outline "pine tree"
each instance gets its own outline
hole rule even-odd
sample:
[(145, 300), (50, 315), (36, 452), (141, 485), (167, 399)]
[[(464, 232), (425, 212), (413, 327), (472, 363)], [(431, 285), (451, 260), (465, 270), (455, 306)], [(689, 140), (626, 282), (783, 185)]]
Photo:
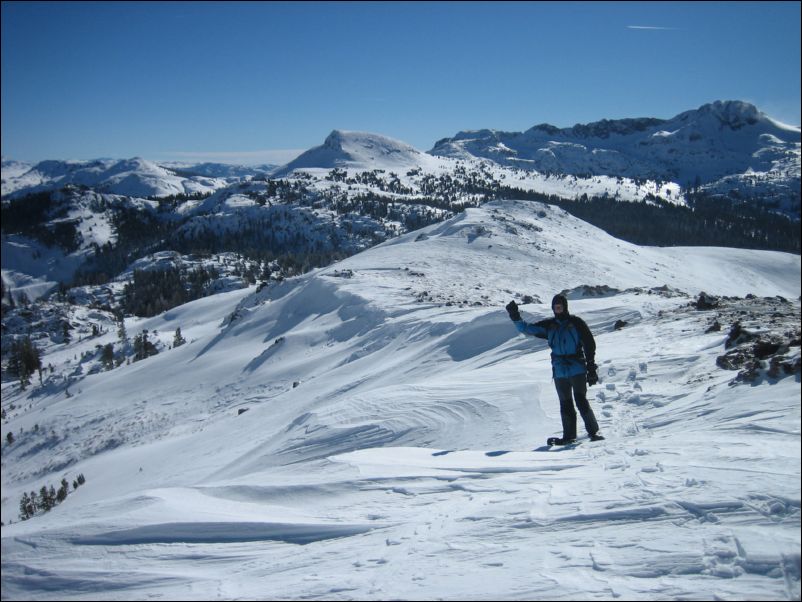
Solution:
[(186, 343), (186, 341), (183, 336), (182, 336), (180, 327), (176, 328), (173, 344), (173, 348), (178, 347)]
[(134, 338), (133, 346), (134, 350), (134, 361), (140, 361), (154, 355), (159, 354), (155, 346), (155, 345), (148, 340), (148, 330), (144, 329), (141, 333)]
[(30, 384), (30, 377), (37, 369), (42, 382), (42, 371), (41, 356), (39, 351), (28, 335), (21, 339), (13, 341), (11, 345), (11, 352), (7, 368), (9, 372), (20, 379), (20, 385), (23, 390)]
[(31, 517), (30, 508), (30, 498), (27, 493), (23, 493), (23, 495), (20, 501), (19, 511), (19, 518), (22, 520), (26, 520)]
[(139, 361), (145, 359), (144, 350), (143, 336), (147, 336), (141, 333), (134, 337), (133, 341), (134, 361)]
[(114, 352), (112, 343), (107, 343), (103, 348), (101, 354), (101, 361), (103, 365), (106, 370), (110, 370), (114, 368)]
[(22, 520), (26, 520), (34, 516), (38, 509), (36, 494), (33, 490), (29, 494), (24, 492), (20, 502), (20, 511), (19, 518)]
[(68, 494), (69, 490), (69, 485), (66, 479), (62, 478), (60, 487), (56, 495), (56, 499), (58, 503), (63, 502), (66, 498)]
[(49, 492), (46, 485), (43, 485), (40, 490), (39, 494), (40, 504), (40, 508), (45, 512), (50, 511), (54, 505), (54, 499), (51, 499)]
[(124, 347), (127, 346), (128, 341), (128, 337), (125, 325), (124, 318), (120, 317), (118, 328), (118, 337), (122, 346)]

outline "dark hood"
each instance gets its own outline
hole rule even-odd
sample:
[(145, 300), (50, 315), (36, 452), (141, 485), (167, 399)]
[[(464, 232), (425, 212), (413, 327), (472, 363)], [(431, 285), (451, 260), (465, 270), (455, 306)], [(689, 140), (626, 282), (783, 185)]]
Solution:
[(555, 304), (560, 303), (563, 305), (565, 311), (564, 314), (565, 316), (569, 315), (568, 302), (567, 298), (561, 294), (557, 294), (552, 299), (551, 303), (552, 311)]

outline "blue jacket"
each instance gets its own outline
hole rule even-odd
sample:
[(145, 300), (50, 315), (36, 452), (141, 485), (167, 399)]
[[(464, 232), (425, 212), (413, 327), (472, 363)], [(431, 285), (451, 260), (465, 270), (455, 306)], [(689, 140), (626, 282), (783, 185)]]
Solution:
[(522, 320), (513, 322), (517, 329), (522, 333), (540, 338), (547, 339), (552, 352), (551, 357), (554, 378), (566, 378), (586, 373), (586, 362), (594, 363), (596, 347), (594, 339), (587, 325), (581, 318), (569, 314), (564, 317), (557, 317), (545, 319), (534, 323), (527, 323)]

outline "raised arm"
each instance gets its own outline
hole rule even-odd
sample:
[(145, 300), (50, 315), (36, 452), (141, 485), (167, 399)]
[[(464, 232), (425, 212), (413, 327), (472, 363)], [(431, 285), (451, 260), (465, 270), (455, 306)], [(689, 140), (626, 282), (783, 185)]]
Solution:
[(543, 325), (545, 321), (540, 321), (536, 323), (528, 323), (524, 321), (520, 315), (517, 304), (513, 300), (505, 307), (510, 317), (518, 331), (526, 335), (535, 336), (541, 338), (547, 338), (547, 331)]

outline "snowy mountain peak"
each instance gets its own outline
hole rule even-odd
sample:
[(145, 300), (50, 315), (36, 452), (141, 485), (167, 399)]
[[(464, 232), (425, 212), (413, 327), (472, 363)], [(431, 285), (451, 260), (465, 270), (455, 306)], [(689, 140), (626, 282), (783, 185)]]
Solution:
[(324, 143), (324, 147), (343, 152), (355, 159), (375, 158), (379, 155), (398, 154), (419, 155), (420, 151), (405, 143), (388, 137), (372, 133), (337, 130), (333, 130)]
[(734, 130), (736, 130), (746, 125), (754, 125), (761, 121), (767, 121), (766, 115), (761, 112), (753, 105), (749, 103), (741, 101), (715, 101), (715, 102), (703, 105), (696, 111), (700, 117), (705, 117), (709, 116), (716, 119), (721, 125), (725, 125)]
[(742, 198), (760, 198), (793, 215), (799, 215), (800, 167), (800, 128), (778, 123), (747, 102), (732, 100), (713, 102), (680, 114), (668, 120), (653, 118), (603, 120), (561, 129), (548, 124), (537, 125), (524, 132), (503, 132), (495, 130), (463, 131), (437, 142), (430, 154), (463, 159), (484, 158), (503, 164), (534, 171), (582, 176), (609, 176), (667, 181), (687, 187), (694, 186), (708, 193), (730, 195), (734, 189)]
[(419, 165), (423, 153), (403, 142), (372, 133), (338, 130), (334, 130), (325, 140), (323, 144), (307, 151), (275, 173), (278, 175), (285, 175), (296, 169), (307, 168), (318, 168), (329, 169), (337, 167), (351, 167), (364, 169), (387, 168), (394, 168)]
[(721, 136), (726, 137), (732, 132), (738, 132), (744, 128), (744, 132), (749, 132), (752, 127), (756, 132), (773, 134), (781, 140), (788, 141), (793, 141), (794, 133), (799, 141), (799, 129), (789, 128), (774, 121), (752, 104), (741, 101), (716, 101), (705, 105), (694, 110), (683, 112), (671, 120), (670, 124), (681, 127), (695, 127), (699, 131), (706, 131), (710, 136), (719, 131)]
[(110, 169), (114, 171), (121, 172), (147, 171), (150, 172), (163, 174), (167, 175), (167, 171), (155, 163), (148, 161), (140, 157), (134, 157), (129, 159), (125, 159), (115, 162)]

